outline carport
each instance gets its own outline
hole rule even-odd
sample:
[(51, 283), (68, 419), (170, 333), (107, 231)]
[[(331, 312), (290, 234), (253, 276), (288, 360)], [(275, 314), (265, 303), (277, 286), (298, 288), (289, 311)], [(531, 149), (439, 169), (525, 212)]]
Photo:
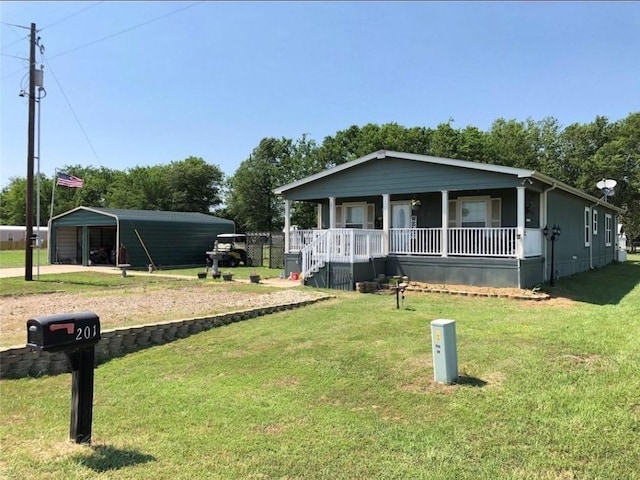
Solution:
[(205, 265), (205, 251), (210, 249), (216, 236), (221, 233), (235, 233), (234, 221), (201, 213), (97, 208), (81, 206), (52, 218), (49, 230), (49, 262), (53, 264), (77, 264), (82, 265), (101, 264), (112, 265), (118, 263), (117, 256), (118, 246), (123, 245), (127, 248), (128, 262), (132, 268), (144, 268), (151, 263), (157, 267)]

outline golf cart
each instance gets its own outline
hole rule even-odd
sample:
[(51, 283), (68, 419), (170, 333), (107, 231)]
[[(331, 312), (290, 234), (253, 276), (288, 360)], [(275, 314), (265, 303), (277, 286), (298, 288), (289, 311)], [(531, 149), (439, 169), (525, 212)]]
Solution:
[(252, 259), (247, 255), (246, 246), (247, 239), (245, 234), (234, 234), (226, 233), (217, 235), (216, 240), (211, 251), (206, 252), (207, 256), (212, 260), (217, 260), (218, 266), (235, 267), (242, 263), (246, 266), (252, 266)]

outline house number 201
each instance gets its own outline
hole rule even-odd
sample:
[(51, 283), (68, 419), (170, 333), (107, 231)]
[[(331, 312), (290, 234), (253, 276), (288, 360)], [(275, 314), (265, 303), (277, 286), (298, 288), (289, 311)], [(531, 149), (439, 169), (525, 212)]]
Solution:
[(79, 327), (76, 331), (76, 341), (80, 341), (93, 338), (97, 335), (97, 325), (93, 325), (93, 329), (89, 326), (85, 326), (84, 328)]

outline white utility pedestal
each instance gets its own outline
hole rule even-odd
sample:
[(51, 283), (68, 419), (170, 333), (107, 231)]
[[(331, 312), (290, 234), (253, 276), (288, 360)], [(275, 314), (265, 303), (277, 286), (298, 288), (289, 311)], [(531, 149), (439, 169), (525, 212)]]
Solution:
[(431, 322), (431, 331), (434, 372), (434, 378), (437, 383), (452, 384), (458, 377), (458, 364), (457, 355), (455, 321), (447, 319), (436, 319)]

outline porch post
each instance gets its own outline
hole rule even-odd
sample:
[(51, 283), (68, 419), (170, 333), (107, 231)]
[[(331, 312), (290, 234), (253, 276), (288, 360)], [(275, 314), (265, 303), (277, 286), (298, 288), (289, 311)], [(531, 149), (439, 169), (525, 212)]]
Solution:
[(390, 218), (390, 194), (383, 194), (382, 212), (383, 222), (383, 255), (387, 256), (389, 254), (389, 250)]
[(285, 229), (284, 241), (285, 245), (284, 246), (285, 253), (290, 253), (290, 207), (291, 201), (288, 199), (284, 199), (284, 231)]
[(333, 197), (329, 197), (329, 228), (331, 229), (335, 229), (336, 227), (336, 197), (331, 196)]
[(448, 257), (448, 234), (449, 214), (449, 210), (448, 191), (446, 190), (441, 191), (442, 195), (442, 210), (441, 247), (441, 257)]
[[(545, 190), (540, 194), (539, 217), (539, 228), (542, 230), (547, 224), (547, 191)], [(547, 243), (543, 238), (541, 241), (541, 251), (544, 259), (543, 264), (543, 279), (547, 278)], [(542, 233), (539, 234), (542, 236)]]
[(517, 191), (517, 229), (516, 233), (517, 237), (516, 241), (517, 247), (517, 258), (522, 259), (524, 258), (525, 230), (525, 186), (516, 187)]

